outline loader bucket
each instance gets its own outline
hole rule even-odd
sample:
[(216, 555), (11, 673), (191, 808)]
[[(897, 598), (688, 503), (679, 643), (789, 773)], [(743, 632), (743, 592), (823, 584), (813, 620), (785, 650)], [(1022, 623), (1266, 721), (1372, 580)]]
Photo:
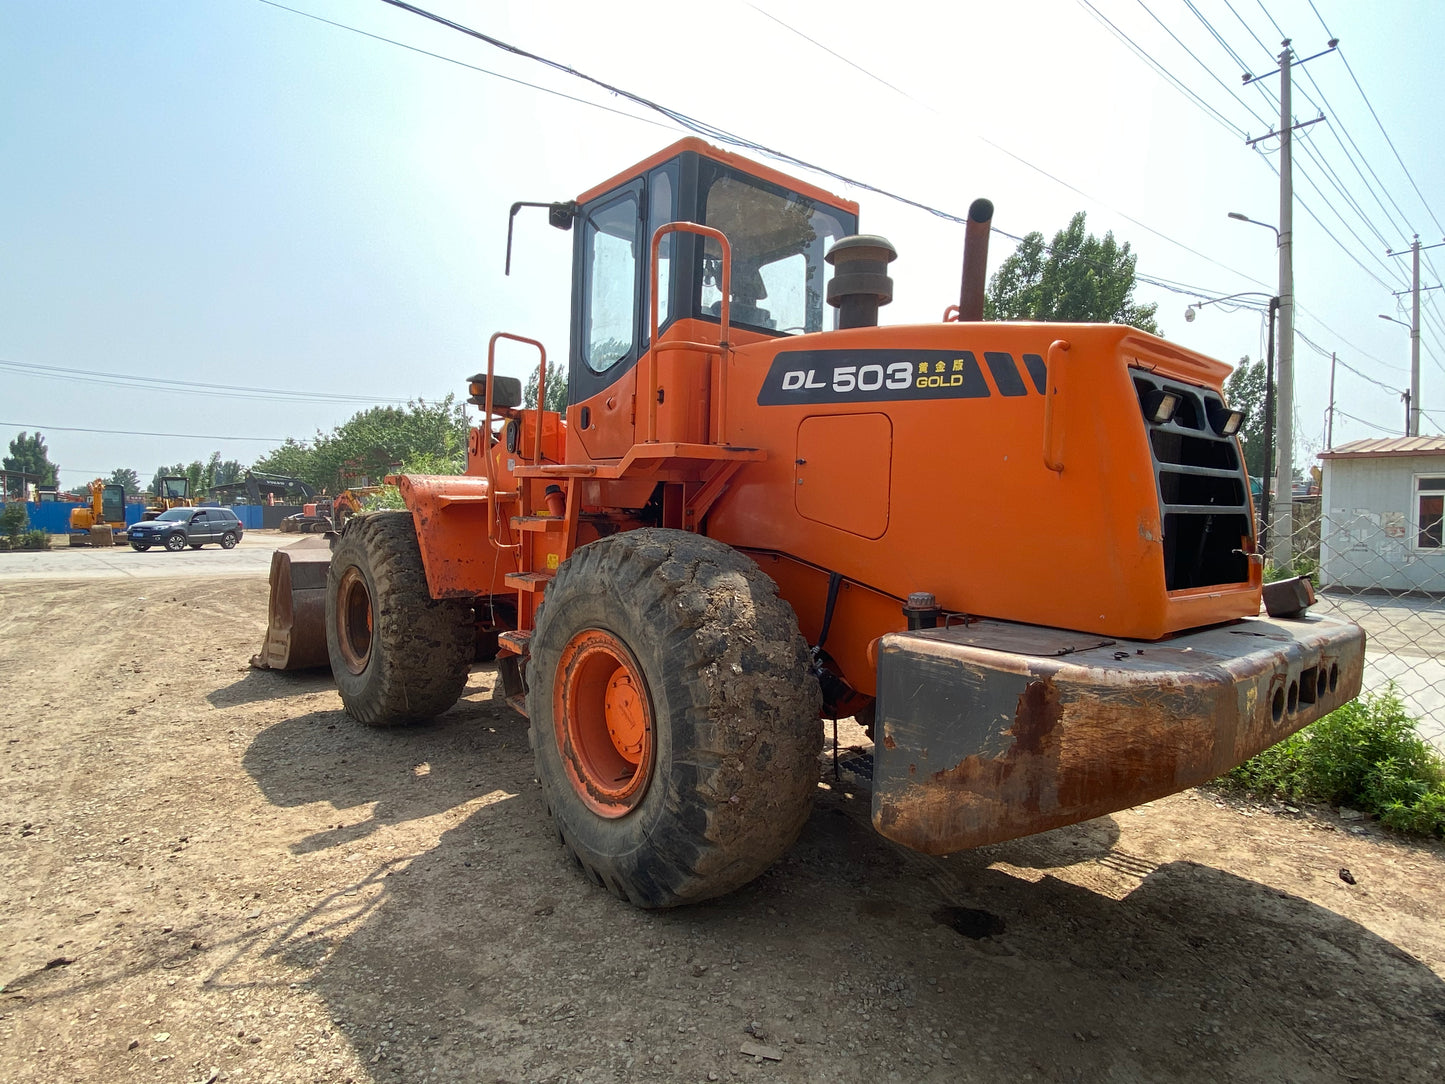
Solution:
[(330, 542), (327, 538), (312, 536), (275, 551), (271, 563), (267, 635), (261, 651), (250, 659), (250, 666), (262, 669), (292, 670), (329, 666), (325, 624), (326, 579), (331, 557)]

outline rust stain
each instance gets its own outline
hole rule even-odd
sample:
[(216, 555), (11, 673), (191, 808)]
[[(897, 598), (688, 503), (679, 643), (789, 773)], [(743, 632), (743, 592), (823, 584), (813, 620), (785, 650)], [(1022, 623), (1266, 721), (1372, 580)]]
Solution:
[(891, 750), (896, 749), (896, 741), (891, 734), (885, 733), (883, 740), (884, 747)]

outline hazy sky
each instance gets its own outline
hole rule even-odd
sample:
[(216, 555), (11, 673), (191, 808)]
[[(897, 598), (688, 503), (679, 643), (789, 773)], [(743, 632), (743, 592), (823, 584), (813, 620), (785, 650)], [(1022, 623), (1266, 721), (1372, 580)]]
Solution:
[[(462, 63), (452, 63), (254, 0), (5, 1), (0, 16), (0, 440), (40, 427), (68, 487), (127, 466), (147, 481), (158, 465), (221, 454), (248, 463), (282, 438), (328, 430), (368, 403), (461, 393), (497, 329), (540, 338), (565, 361), (570, 237), (548, 228), (542, 215), (519, 219), (512, 277), (501, 275), (509, 203), (569, 198), (687, 133), (670, 121), (596, 88), (372, 0), (288, 0), (289, 7)], [(1309, 61), (1295, 82), (1295, 118), (1328, 117), (1296, 136), (1295, 273), (1299, 331), (1350, 367), (1337, 372), (1335, 442), (1402, 432), (1410, 333), (1377, 314), (1410, 317), (1391, 294), (1408, 286), (1409, 261), (1383, 252), (1445, 235), (1445, 164), (1440, 121), (1445, 4), (1424, 0), (1089, 0), (1094, 8), (1221, 116), (1188, 99), (1105, 28), (1082, 0), (869, 4), (726, 0), (611, 5), (428, 0), (420, 5), (746, 138), (957, 215), (981, 194), (996, 202), (996, 228), (1053, 235), (1076, 210), (1135, 249), (1139, 273), (1183, 290), (1141, 285), (1167, 337), (1230, 362), (1264, 352), (1261, 316), (1212, 304), (1186, 324), (1184, 305), (1203, 297), (1277, 288), (1274, 234), (1225, 217), (1230, 210), (1278, 223), (1277, 142), (1243, 144), (1278, 123), (1277, 76), (1246, 89), (1239, 64), (1267, 73), (1284, 34), (1304, 58), (1340, 38), (1340, 52)], [(873, 193), (803, 173), (860, 201), (863, 230), (887, 235), (900, 251), (886, 324), (937, 320), (958, 291), (962, 227)], [(1424, 294), (1421, 433), (1445, 429), (1445, 290)], [(1297, 443), (1310, 454), (1322, 446), (1330, 361), (1302, 339), (1296, 343)], [(191, 394), (72, 373), (41, 375), (37, 366), (261, 389)], [(1442, 248), (1422, 268), (1425, 285), (1441, 282)], [(1346, 60), (1393, 143), (1393, 152), (1345, 65)], [(995, 234), (990, 272), (1013, 246)], [(523, 374), (520, 351), (502, 369)]]

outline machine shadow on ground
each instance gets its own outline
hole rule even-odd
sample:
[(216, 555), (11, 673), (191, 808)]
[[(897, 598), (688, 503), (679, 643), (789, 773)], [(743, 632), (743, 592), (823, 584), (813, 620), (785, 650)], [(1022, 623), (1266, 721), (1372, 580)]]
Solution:
[[(355, 841), (383, 827), (437, 815), (467, 804), (510, 782), (515, 790), (515, 770), (509, 770), (503, 783), (497, 764), (521, 757), (530, 771), (525, 725), (512, 713), (486, 697), (472, 697), (431, 723), (402, 727), (371, 728), (359, 725), (340, 710), (316, 711), (292, 717), (261, 731), (246, 750), (242, 764), (270, 804), (295, 808), (319, 802), (328, 803), (339, 813), (336, 825), (290, 843), (292, 853), (308, 853)], [(278, 675), (288, 687), (301, 682), (318, 692), (335, 688), (327, 671), (309, 671), (304, 675)]]
[[(489, 702), (467, 701), (431, 727), (366, 731), (334, 711), (296, 717), (258, 735), (244, 762), (268, 799), (281, 806), (326, 801), (342, 812), (375, 803), (367, 819), (293, 841), (293, 853), (319, 850), (385, 825), (461, 808), (481, 795), (495, 796), (445, 830), (436, 846), (367, 880), (360, 923), (323, 953), (298, 920), (265, 950), (316, 967), (310, 982), (377, 1081), (452, 1079), (527, 1081), (731, 1079), (733, 1070), (789, 1081), (952, 1080), (960, 1078), (1071, 1080), (1434, 1080), (1445, 1027), (1445, 985), (1422, 963), (1364, 928), (1306, 900), (1192, 861), (1153, 864), (1119, 852), (1112, 818), (937, 860), (896, 848), (868, 828), (866, 797), (838, 784), (825, 789), (799, 843), (754, 884), (712, 903), (666, 912), (639, 912), (589, 884), (557, 844), (534, 784), (523, 722)], [(1093, 862), (1133, 885), (1117, 899), (1046, 871)], [(1390, 1060), (1366, 1062), (1350, 1040), (1364, 1028), (1376, 1032)], [(764, 1064), (739, 1052), (753, 1041), (774, 1048), (783, 1060)]]

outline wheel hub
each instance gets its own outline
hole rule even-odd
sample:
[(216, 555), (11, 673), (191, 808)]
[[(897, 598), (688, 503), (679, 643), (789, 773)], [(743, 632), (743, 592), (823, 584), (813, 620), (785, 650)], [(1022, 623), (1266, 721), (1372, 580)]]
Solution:
[(364, 672), (370, 660), (373, 630), (373, 616), (370, 594), (364, 577), (358, 567), (350, 566), (344, 573), (338, 586), (336, 612), (337, 642), (348, 670), (357, 676)]
[(650, 698), (640, 667), (630, 651), (617, 637), (603, 630), (589, 629), (576, 634), (562, 650), (554, 701), (554, 716), (558, 743), (570, 783), (584, 803), (598, 815), (610, 818), (622, 817), (637, 805), (646, 793), (655, 755), (655, 731)]

